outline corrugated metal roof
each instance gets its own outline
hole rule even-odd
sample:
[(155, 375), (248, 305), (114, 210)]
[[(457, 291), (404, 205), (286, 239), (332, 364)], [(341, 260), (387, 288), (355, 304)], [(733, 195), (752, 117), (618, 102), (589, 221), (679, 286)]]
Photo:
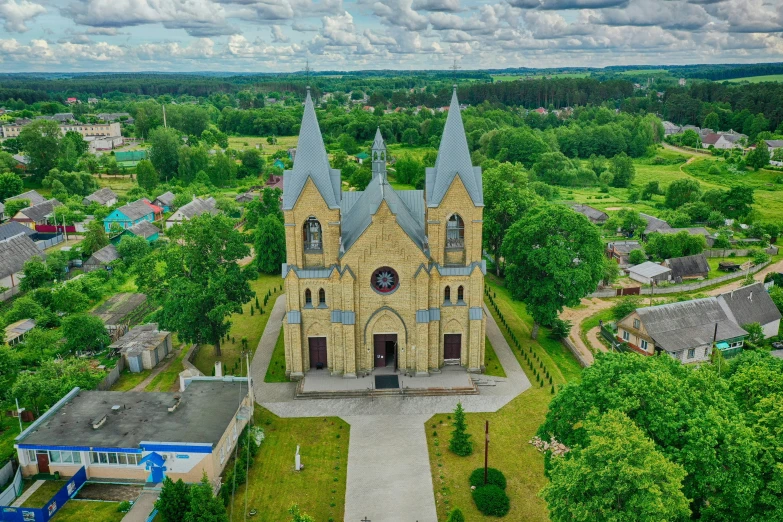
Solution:
[(473, 167), (462, 120), (455, 85), (435, 165), (433, 169), (427, 169), (426, 176), (427, 204), (432, 207), (439, 205), (453, 181), (455, 177), (459, 176), (474, 204), (478, 206), (483, 206), (483, 193), (481, 171), (480, 167)]
[(116, 200), (117, 196), (110, 188), (106, 187), (100, 189), (85, 197), (84, 200), (96, 202), (101, 205), (105, 205), (113, 199)]
[(153, 214), (153, 210), (142, 200), (138, 200), (127, 204), (115, 210), (133, 221), (137, 220), (145, 216)]
[(44, 260), (45, 255), (27, 235), (19, 235), (0, 242), (0, 277), (6, 277), (18, 272), (22, 271), (25, 262), (31, 258), (37, 256)]
[(6, 202), (13, 200), (25, 200), (25, 199), (30, 201), (30, 206), (34, 206), (42, 203), (47, 200), (35, 190), (31, 190), (29, 191), (12, 197), (6, 198)]
[(762, 283), (755, 283), (718, 296), (718, 300), (726, 313), (734, 318), (737, 324), (742, 325), (757, 323), (764, 325), (781, 319), (781, 314)]
[(659, 264), (649, 261), (628, 268), (629, 273), (634, 273), (644, 277), (650, 278), (671, 272), (671, 269), (664, 267)]
[(308, 178), (312, 179), (315, 185), (330, 209), (339, 207), (340, 191), (340, 184), (339, 171), (331, 169), (311, 97), (308, 88), (294, 163), (292, 171), (286, 172), (284, 177), (283, 208), (287, 210), (292, 209), (296, 203), (305, 185)]
[(62, 203), (55, 199), (51, 199), (39, 204), (19, 210), (21, 213), (28, 218), (36, 223), (40, 223), (53, 213), (54, 208), (62, 205)]

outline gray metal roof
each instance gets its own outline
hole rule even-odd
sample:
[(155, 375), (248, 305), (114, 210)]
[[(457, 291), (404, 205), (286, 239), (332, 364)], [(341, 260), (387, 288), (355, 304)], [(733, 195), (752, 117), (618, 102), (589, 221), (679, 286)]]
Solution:
[(117, 349), (122, 352), (141, 351), (156, 348), (172, 333), (164, 330), (159, 330), (157, 323), (149, 323), (137, 326), (131, 329), (120, 338), (110, 345), (110, 348)]
[(710, 232), (706, 228), (702, 227), (687, 227), (683, 228), (678, 228), (660, 229), (656, 231), (662, 234), (676, 234), (682, 232), (686, 232), (691, 235), (695, 235), (710, 236)]
[(711, 344), (717, 323), (717, 341), (746, 336), (747, 332), (738, 326), (725, 312), (719, 304), (716, 297), (705, 298), (637, 309), (638, 314), (648, 334), (654, 339), (656, 344), (668, 352), (674, 352)]
[[(372, 222), (372, 217), (378, 210), (382, 202), (386, 201), (398, 224), (420, 249), (425, 250), (425, 235), (423, 215), (423, 192), (419, 190), (415, 191), (395, 191), (382, 174), (373, 178), (365, 191), (345, 194), (358, 194), (350, 196), (349, 207), (341, 211), (342, 237), (341, 251), (346, 253)], [(407, 200), (413, 208), (408, 206)], [(411, 193), (403, 196), (402, 193)]]
[(93, 201), (98, 203), (102, 205), (106, 205), (110, 201), (113, 199), (116, 200), (117, 196), (110, 188), (104, 187), (85, 197), (84, 200), (89, 201)]
[(284, 178), (283, 201), (283, 209), (288, 210), (292, 209), (296, 203), (305, 185), (308, 178), (312, 179), (316, 187), (325, 201), (329, 208), (338, 208), (341, 196), (340, 171), (330, 167), (326, 151), (308, 87), (293, 169), (286, 172)]
[(376, 133), (372, 147), (373, 150), (377, 150), (386, 149), (386, 148), (379, 126), (376, 131)]
[(11, 221), (7, 223), (0, 226), (0, 241), (5, 240), (18, 235), (23, 234), (27, 236), (31, 236), (35, 234), (34, 230), (18, 222)]
[(45, 219), (53, 213), (54, 208), (63, 205), (57, 199), (52, 199), (30, 207), (19, 210), (22, 214), (31, 220), (37, 223), (43, 222)]
[(137, 200), (116, 209), (129, 219), (134, 221), (148, 215), (153, 214), (153, 209), (146, 203), (142, 200)]
[(642, 213), (640, 213), (640, 216), (647, 221), (647, 225), (645, 229), (645, 233), (647, 234), (664, 229), (668, 229), (673, 228), (665, 221), (650, 215)]
[(695, 276), (705, 274), (711, 270), (704, 254), (697, 254), (699, 255), (686, 256), (678, 258), (667, 259), (665, 263), (672, 271), (672, 278)]
[(214, 215), (218, 213), (215, 204), (214, 198), (203, 199), (195, 198), (190, 202), (179, 209), (179, 211), (183, 216), (189, 219), (207, 213)]
[(663, 274), (671, 272), (671, 269), (650, 261), (645, 262), (628, 268), (629, 271), (644, 277), (652, 278)]
[(142, 238), (146, 239), (156, 234), (160, 233), (160, 231), (157, 227), (147, 220), (144, 220), (140, 222), (127, 229), (131, 233)]
[(155, 202), (159, 202), (165, 206), (171, 206), (176, 196), (170, 191), (168, 191), (155, 198), (154, 204), (158, 204)]
[(574, 204), (570, 207), (575, 211), (586, 216), (591, 219), (604, 221), (608, 218), (608, 214), (600, 210), (595, 208), (588, 205), (580, 204)]
[(434, 168), (426, 170), (426, 193), (427, 205), (431, 207), (438, 206), (456, 177), (460, 177), (469, 195), (476, 206), (483, 206), (483, 192), (481, 172), (480, 167), (473, 167), (462, 120), (455, 86), (436, 161)]
[(21, 234), (4, 241), (0, 241), (0, 277), (6, 277), (22, 271), (25, 262), (31, 258), (37, 256), (44, 260), (45, 255), (27, 235)]
[(31, 190), (29, 191), (12, 197), (6, 198), (6, 202), (12, 200), (23, 200), (25, 199), (30, 201), (30, 206), (34, 206), (42, 203), (47, 200), (35, 190)]
[(745, 325), (751, 323), (758, 323), (764, 325), (781, 319), (781, 314), (762, 283), (755, 283), (718, 296), (718, 300), (726, 313), (734, 318), (735, 322), (740, 325)]
[[(168, 392), (152, 392), (82, 391), (62, 404), (36, 426), (17, 439), (19, 444), (64, 446), (88, 446), (118, 448), (137, 448), (142, 441), (156, 441), (168, 443), (210, 443), (215, 447), (230, 424), (247, 393), (248, 385), (246, 379), (227, 377), (222, 379), (208, 378), (194, 379), (183, 392), (177, 394)], [(175, 395), (181, 395), (180, 405), (171, 413), (167, 409), (175, 403)], [(93, 422), (105, 416), (107, 421), (97, 429), (93, 429)], [(111, 410), (114, 405), (122, 406), (118, 411)]]
[(89, 265), (100, 264), (107, 264), (117, 259), (120, 257), (117, 251), (115, 246), (113, 244), (109, 244), (94, 253), (85, 263)]

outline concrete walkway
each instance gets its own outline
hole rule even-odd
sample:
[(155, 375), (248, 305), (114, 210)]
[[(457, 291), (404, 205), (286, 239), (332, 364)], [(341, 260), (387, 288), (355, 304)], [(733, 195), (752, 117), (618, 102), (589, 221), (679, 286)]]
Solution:
[(159, 491), (150, 491), (144, 490), (136, 500), (128, 513), (123, 517), (122, 522), (145, 522), (154, 509), (154, 505), (159, 495)]
[[(281, 328), (285, 310), (285, 295), (276, 300), (251, 365), (251, 372), (256, 402), (280, 417), (313, 417), (336, 416), (343, 418), (351, 425), (349, 444), (345, 517), (353, 522), (366, 518), (373, 521), (436, 522), (436, 509), (424, 425), (433, 414), (452, 412), (459, 401), (468, 412), (494, 412), (532, 386), (494, 320), (485, 307), (487, 318), (486, 333), (508, 377), (483, 377), (496, 382), (495, 386), (480, 388), (480, 395), (458, 395), (435, 397), (402, 397), (294, 400), (296, 383), (265, 383), (264, 379)], [(371, 377), (357, 380), (370, 383)]]
[(24, 502), (31, 496), (44, 484), (45, 480), (38, 480), (12, 503), (11, 507), (21, 507)]

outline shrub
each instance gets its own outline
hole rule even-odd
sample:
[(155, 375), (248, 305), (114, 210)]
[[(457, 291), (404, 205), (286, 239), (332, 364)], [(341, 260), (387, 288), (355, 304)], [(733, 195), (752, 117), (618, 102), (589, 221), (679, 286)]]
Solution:
[[(500, 470), (493, 468), (487, 468), (487, 485), (494, 485), (504, 490), (506, 489), (507, 482), (505, 476)], [(484, 481), (484, 468), (482, 467), (474, 470), (471, 474), (469, 479), (471, 486), (478, 488), (485, 486)]]
[(131, 506), (130, 502), (128, 501), (123, 501), (118, 505), (117, 510), (117, 511), (122, 513), (126, 513), (130, 510)]
[(448, 517), (446, 522), (465, 522), (465, 518), (462, 512), (459, 508), (455, 508), (449, 512)]
[(504, 490), (494, 485), (487, 485), (475, 489), (472, 494), (474, 501), (477, 507), (484, 515), (500, 517), (505, 516), (508, 512), (510, 508), (510, 501)]

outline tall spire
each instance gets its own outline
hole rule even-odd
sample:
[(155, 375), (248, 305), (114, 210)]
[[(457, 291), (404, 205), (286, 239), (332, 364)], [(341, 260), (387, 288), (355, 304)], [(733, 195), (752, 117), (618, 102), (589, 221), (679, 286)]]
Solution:
[(456, 83), (453, 87), (453, 93), (435, 165), (427, 174), (427, 206), (437, 206), (440, 202), (456, 176), (460, 177), (475, 205), (483, 205), (483, 200), (480, 171), (473, 168), (457, 97), (457, 88)]
[(371, 153), (372, 155), (372, 174), (373, 178), (379, 175), (385, 180), (386, 174), (386, 147), (379, 128), (378, 126), (372, 147)]
[(303, 115), (293, 168), (286, 176), (292, 178), (285, 183), (283, 207), (287, 209), (293, 208), (309, 176), (312, 180), (330, 208), (339, 207), (339, 197), (335, 195), (334, 184), (332, 180), (331, 169), (310, 93), (310, 88), (308, 85)]

